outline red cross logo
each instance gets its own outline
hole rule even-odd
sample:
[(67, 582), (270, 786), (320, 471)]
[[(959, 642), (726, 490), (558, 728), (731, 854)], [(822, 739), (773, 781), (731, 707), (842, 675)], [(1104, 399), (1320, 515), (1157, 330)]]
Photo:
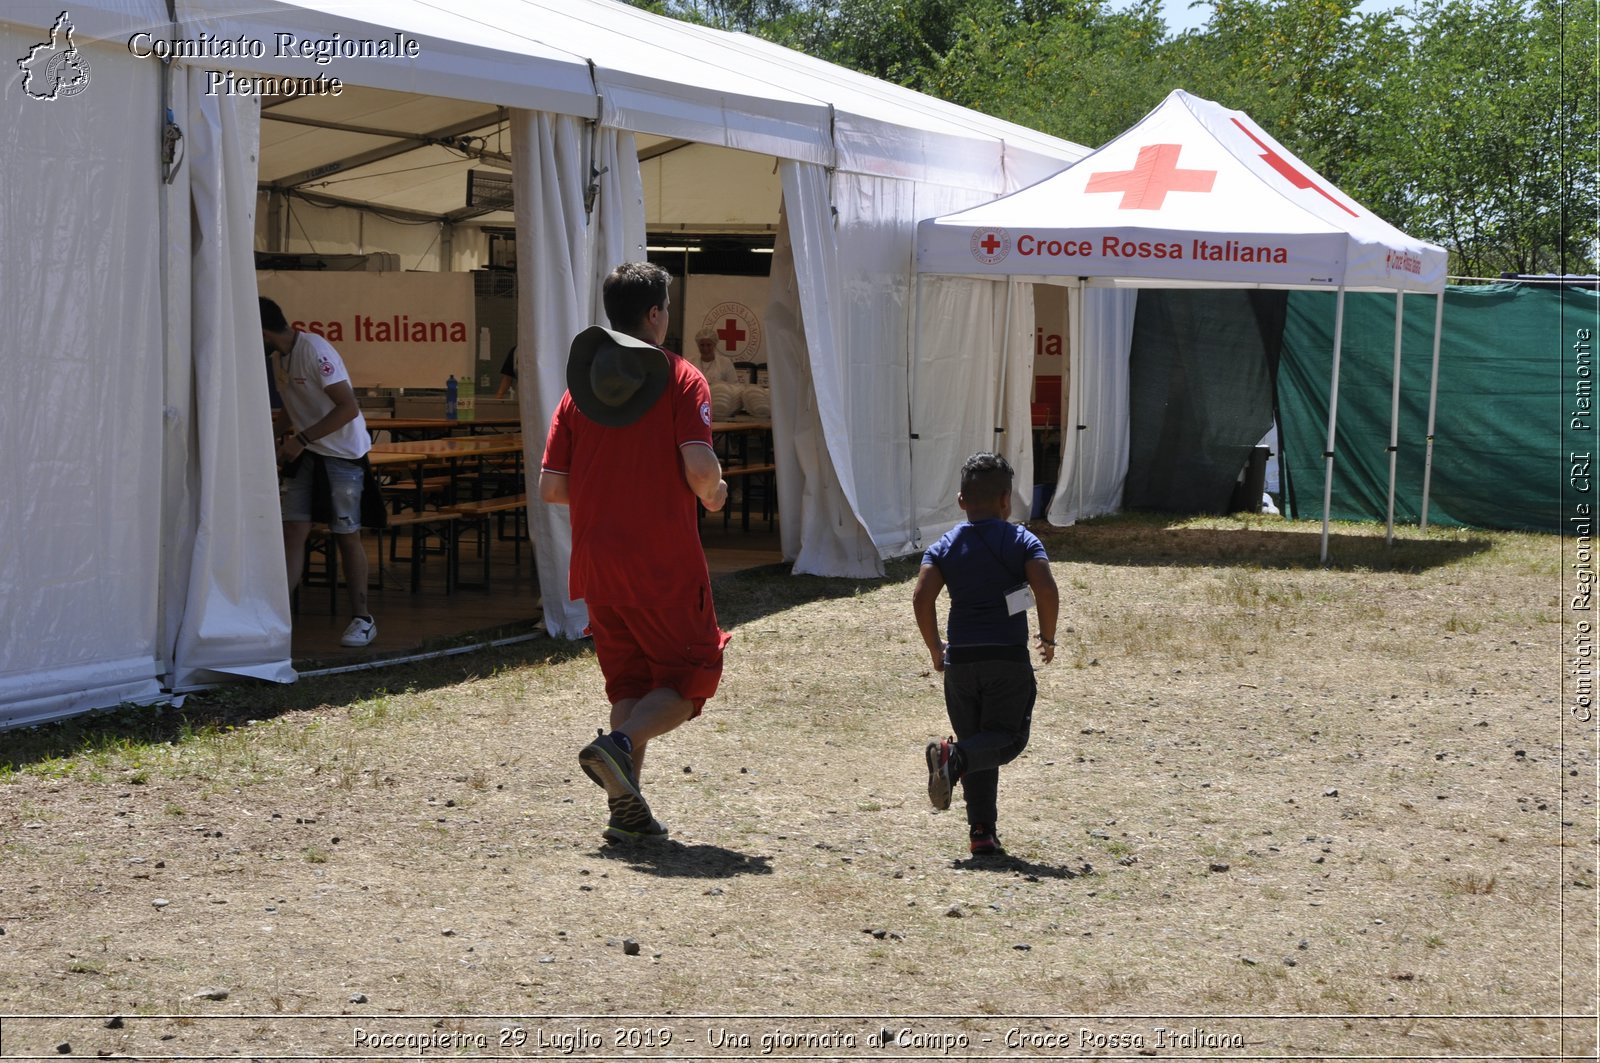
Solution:
[(724, 342), (725, 348), (730, 353), (735, 351), (738, 341), (743, 340), (747, 335), (745, 331), (739, 327), (738, 318), (729, 317), (721, 328), (716, 331), (716, 335)]
[(1327, 191), (1313, 182), (1308, 176), (1296, 169), (1284, 158), (1260, 140), (1235, 117), (1234, 124), (1262, 149), (1261, 158), (1274, 170), (1284, 177), (1298, 190), (1312, 189), (1353, 217), (1358, 217), (1355, 211), (1337, 200)]
[(1183, 145), (1177, 144), (1156, 144), (1141, 147), (1133, 170), (1093, 173), (1086, 187), (1087, 192), (1123, 192), (1119, 210), (1138, 209), (1161, 210), (1167, 192), (1187, 192), (1210, 193), (1218, 171), (1211, 170), (1179, 169), (1176, 164)]
[(1011, 238), (1007, 230), (1000, 228), (985, 229), (981, 228), (973, 231), (970, 236), (969, 245), (972, 254), (976, 260), (985, 265), (996, 265), (1007, 257), (1011, 249)]

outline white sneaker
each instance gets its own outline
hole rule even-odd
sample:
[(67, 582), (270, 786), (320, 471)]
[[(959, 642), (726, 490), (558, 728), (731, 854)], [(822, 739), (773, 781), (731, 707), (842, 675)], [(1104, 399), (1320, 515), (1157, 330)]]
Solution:
[(340, 642), (343, 647), (364, 647), (368, 645), (374, 640), (376, 632), (376, 626), (373, 620), (354, 617), (342, 635)]

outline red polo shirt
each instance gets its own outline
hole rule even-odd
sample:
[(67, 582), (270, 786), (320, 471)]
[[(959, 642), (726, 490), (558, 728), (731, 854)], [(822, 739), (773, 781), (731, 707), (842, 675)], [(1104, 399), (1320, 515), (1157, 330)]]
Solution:
[(709, 576), (699, 536), (697, 499), (685, 481), (680, 445), (711, 445), (709, 388), (702, 374), (678, 355), (666, 351), (672, 372), (664, 394), (637, 422), (621, 427), (600, 426), (579, 411), (569, 392), (563, 394), (551, 424), (542, 461), (544, 471), (567, 475), (573, 540), (569, 573), (569, 595), (592, 604), (615, 606), (668, 606), (709, 602)]

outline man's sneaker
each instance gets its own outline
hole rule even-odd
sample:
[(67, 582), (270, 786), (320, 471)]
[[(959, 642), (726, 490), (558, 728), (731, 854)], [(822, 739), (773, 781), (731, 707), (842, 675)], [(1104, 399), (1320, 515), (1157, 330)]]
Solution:
[(950, 738), (942, 741), (930, 741), (925, 748), (925, 753), (928, 771), (928, 795), (934, 810), (945, 810), (950, 806), (954, 781), (951, 772), (950, 760), (953, 747)]
[(993, 824), (980, 823), (971, 825), (969, 840), (970, 853), (975, 857), (998, 856), (1004, 854)]
[(620, 816), (625, 822), (642, 822), (650, 817), (649, 808), (639, 789), (631, 757), (608, 735), (599, 730), (595, 740), (584, 747), (579, 754), (580, 765), (589, 778), (606, 790), (613, 820)]
[(368, 646), (374, 639), (376, 632), (375, 620), (358, 616), (353, 618), (341, 637), (340, 642), (342, 646), (355, 648)]
[(603, 836), (606, 840), (617, 843), (665, 840), (668, 835), (668, 828), (658, 820), (647, 814), (642, 820), (620, 819), (614, 814), (603, 831)]

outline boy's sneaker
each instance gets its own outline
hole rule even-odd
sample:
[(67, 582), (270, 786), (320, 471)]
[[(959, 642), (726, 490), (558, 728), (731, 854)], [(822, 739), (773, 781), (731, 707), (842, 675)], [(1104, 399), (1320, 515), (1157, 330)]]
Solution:
[(953, 747), (950, 738), (940, 741), (930, 741), (925, 748), (925, 754), (928, 771), (928, 795), (934, 810), (947, 810), (951, 803), (954, 780), (951, 771), (950, 759)]
[(341, 637), (340, 644), (345, 647), (357, 648), (367, 646), (374, 640), (376, 632), (375, 620), (358, 616), (353, 618)]
[(596, 739), (584, 747), (579, 754), (580, 767), (595, 783), (606, 790), (613, 820), (620, 819), (628, 823), (641, 822), (650, 819), (650, 810), (639, 789), (631, 757), (610, 736), (599, 730)]
[(971, 854), (976, 857), (983, 857), (1004, 855), (1004, 851), (1001, 846), (993, 824), (973, 824), (970, 829), (969, 844)]

